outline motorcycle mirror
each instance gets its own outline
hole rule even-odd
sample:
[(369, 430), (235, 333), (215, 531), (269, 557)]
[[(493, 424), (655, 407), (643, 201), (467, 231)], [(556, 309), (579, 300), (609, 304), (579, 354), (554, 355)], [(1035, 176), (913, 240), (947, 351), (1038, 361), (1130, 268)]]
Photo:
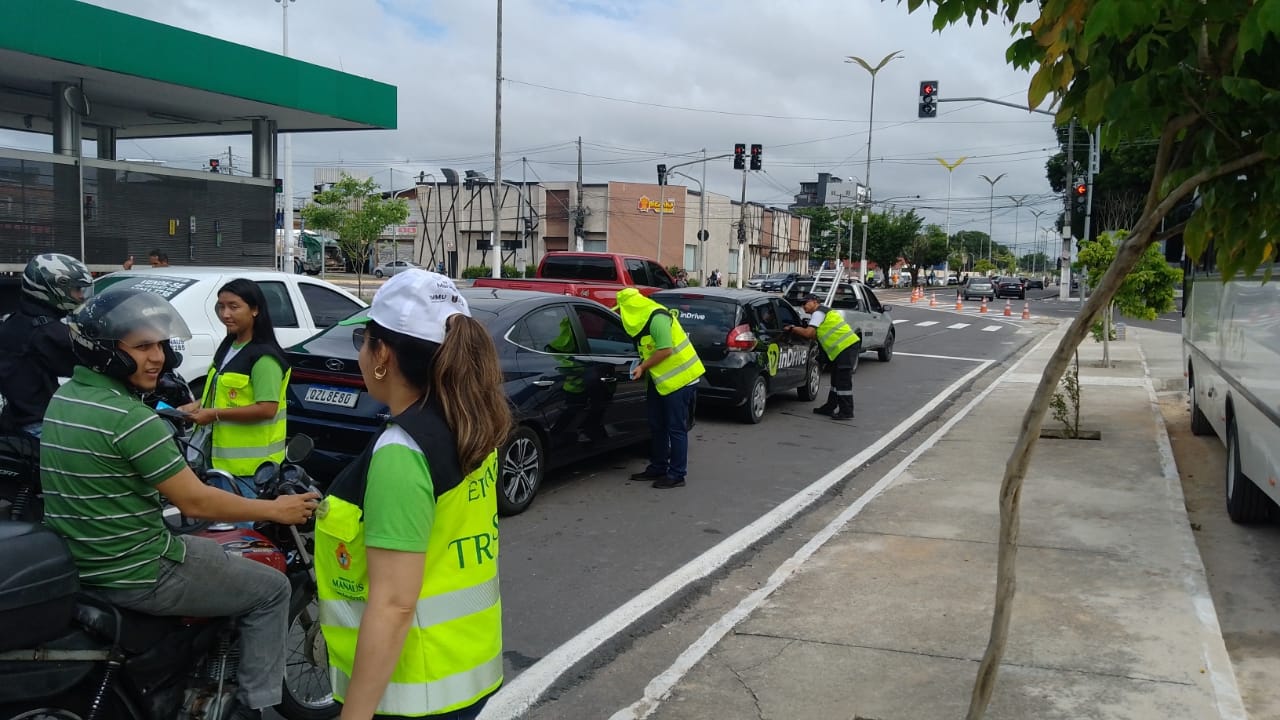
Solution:
[(304, 434), (296, 434), (289, 442), (286, 448), (285, 455), (285, 461), (292, 463), (299, 463), (308, 457), (314, 449), (315, 445), (313, 439)]

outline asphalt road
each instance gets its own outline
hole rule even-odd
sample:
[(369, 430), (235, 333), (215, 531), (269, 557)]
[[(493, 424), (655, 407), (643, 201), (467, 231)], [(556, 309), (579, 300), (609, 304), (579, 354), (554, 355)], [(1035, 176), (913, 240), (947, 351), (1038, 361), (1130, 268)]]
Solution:
[[(629, 474), (645, 468), (644, 447), (575, 466), (550, 476), (529, 511), (502, 521), (501, 572), (508, 681), (580, 632), (738, 530), (742, 529), (873, 443), (929, 403), (946, 396), (943, 391), (987, 360), (1002, 361), (1047, 330), (1045, 324), (976, 313), (977, 302), (960, 314), (951, 309), (909, 304), (906, 291), (881, 291), (881, 302), (892, 303), (898, 338), (894, 360), (880, 364), (873, 354), (864, 355), (854, 379), (856, 420), (845, 424), (816, 416), (791, 393), (771, 399), (764, 422), (749, 426), (714, 408), (702, 406), (691, 436), (688, 487), (663, 491), (627, 480)], [(825, 396), (829, 376), (824, 376), (821, 395)]]

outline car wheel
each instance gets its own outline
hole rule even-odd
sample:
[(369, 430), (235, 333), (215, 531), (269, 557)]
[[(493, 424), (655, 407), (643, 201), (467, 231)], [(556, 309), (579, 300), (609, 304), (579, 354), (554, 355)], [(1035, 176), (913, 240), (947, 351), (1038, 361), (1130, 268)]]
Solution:
[(384, 272), (381, 270), (375, 270), (374, 273), (374, 277), (377, 278), (381, 278), (384, 276)]
[(516, 428), (499, 453), (499, 480), (498, 507), (500, 515), (507, 516), (521, 513), (530, 505), (540, 486), (545, 466), (545, 459), (540, 438), (533, 429), (524, 424)]
[(1207, 417), (1199, 406), (1197, 396), (1194, 379), (1194, 373), (1188, 374), (1188, 390), (1190, 398), (1191, 417), (1190, 428), (1193, 434), (1199, 436), (1205, 436), (1214, 434), (1213, 428)]
[(877, 350), (879, 362), (889, 362), (892, 358), (896, 332), (891, 328), (883, 346)]
[(817, 398), (821, 375), (818, 358), (818, 350), (811, 353), (806, 369), (805, 383), (797, 389), (797, 396), (802, 401), (812, 401)]
[(757, 375), (753, 382), (746, 400), (740, 410), (741, 418), (745, 423), (755, 424), (761, 422), (767, 405), (768, 391), (768, 386), (764, 375)]
[(1229, 418), (1227, 428), (1227, 460), (1225, 484), (1227, 513), (1234, 523), (1256, 523), (1269, 519), (1272, 503), (1262, 490), (1244, 474), (1240, 464), (1240, 455), (1238, 434), (1234, 418)]

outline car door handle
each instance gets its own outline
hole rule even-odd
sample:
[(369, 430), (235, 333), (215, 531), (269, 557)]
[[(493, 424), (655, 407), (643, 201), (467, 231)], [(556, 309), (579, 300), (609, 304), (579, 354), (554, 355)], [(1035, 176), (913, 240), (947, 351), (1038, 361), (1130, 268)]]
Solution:
[(554, 385), (556, 381), (549, 379), (539, 379), (531, 382), (532, 385), (539, 387), (549, 387)]
[(617, 376), (607, 375), (600, 378), (600, 381), (604, 383), (616, 383), (618, 380)]

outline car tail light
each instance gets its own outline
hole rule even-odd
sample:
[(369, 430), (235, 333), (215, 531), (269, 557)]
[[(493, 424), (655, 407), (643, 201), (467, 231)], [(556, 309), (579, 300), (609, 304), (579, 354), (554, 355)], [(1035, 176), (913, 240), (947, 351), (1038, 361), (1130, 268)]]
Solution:
[(732, 329), (729, 333), (727, 339), (727, 347), (731, 350), (752, 350), (756, 347), (758, 340), (747, 324), (742, 324)]

